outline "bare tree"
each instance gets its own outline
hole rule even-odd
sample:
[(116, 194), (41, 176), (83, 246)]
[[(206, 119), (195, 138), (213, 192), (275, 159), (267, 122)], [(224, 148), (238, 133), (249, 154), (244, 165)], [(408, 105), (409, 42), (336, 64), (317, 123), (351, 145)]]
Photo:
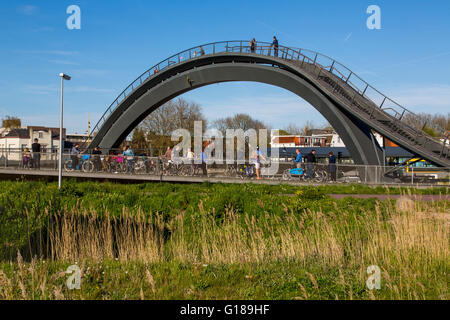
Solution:
[(303, 133), (303, 128), (302, 128), (295, 124), (292, 123), (287, 126), (283, 128), (283, 131), (287, 132), (289, 136), (290, 135), (302, 135)]
[(251, 129), (257, 130), (262, 129), (270, 129), (270, 126), (256, 119), (253, 119), (250, 115), (246, 114), (237, 114), (232, 117), (223, 118), (215, 120), (212, 124), (211, 127), (216, 129), (220, 131), (225, 135), (227, 129), (235, 129), (233, 130), (241, 129), (244, 131)]
[(415, 128), (424, 130), (429, 134), (433, 136), (438, 136), (442, 134), (444, 130), (450, 130), (450, 113), (447, 114), (447, 116), (440, 114), (433, 114), (435, 115), (424, 113), (420, 113), (415, 115), (410, 113), (406, 113), (403, 120), (411, 126)]
[(139, 129), (145, 133), (147, 139), (154, 149), (159, 149), (161, 150), (172, 144), (170, 137), (173, 131), (177, 129), (187, 129), (193, 136), (194, 132), (194, 121), (203, 121), (203, 128), (206, 128), (207, 122), (199, 105), (193, 102), (189, 102), (179, 97), (178, 99), (170, 101), (151, 113), (139, 126)]
[(21, 126), (21, 121), (20, 119), (16, 117), (7, 116), (3, 119), (2, 120), (2, 127), (6, 129), (11, 129), (20, 128)]

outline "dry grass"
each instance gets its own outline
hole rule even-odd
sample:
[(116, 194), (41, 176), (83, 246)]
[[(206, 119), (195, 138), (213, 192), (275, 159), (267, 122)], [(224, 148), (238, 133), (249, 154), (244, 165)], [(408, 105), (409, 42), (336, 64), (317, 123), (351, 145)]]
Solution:
[[(70, 262), (100, 262), (114, 259), (125, 262), (162, 263), (173, 261), (190, 264), (237, 264), (254, 263), (261, 264), (280, 261), (305, 265), (312, 263), (340, 271), (336, 282), (348, 289), (344, 298), (353, 298), (353, 288), (342, 272), (346, 268), (356, 268), (359, 272), (359, 279), (363, 284), (367, 278), (366, 269), (368, 265), (380, 265), (388, 298), (426, 299), (428, 288), (422, 283), (424, 279), (436, 278), (436, 270), (448, 270), (449, 238), (449, 211), (445, 204), (437, 212), (434, 206), (408, 202), (408, 210), (398, 210), (389, 203), (379, 204), (372, 213), (358, 214), (351, 212), (337, 212), (325, 214), (319, 210), (309, 210), (299, 215), (286, 210), (284, 217), (268, 216), (258, 221), (254, 216), (235, 214), (231, 209), (220, 223), (200, 205), (197, 216), (191, 220), (181, 214), (172, 221), (166, 222), (159, 215), (147, 215), (142, 212), (132, 216), (126, 208), (120, 218), (83, 211), (77, 207), (56, 217), (49, 231), (49, 252), (52, 260)], [(29, 265), (24, 264), (19, 254), (17, 262), (18, 272), (9, 277), (0, 269), (0, 298), (6, 299), (19, 296), (24, 299), (32, 299), (35, 291), (41, 291), (41, 296), (51, 299), (65, 299), (61, 285), (56, 284), (58, 279), (65, 276), (60, 274), (50, 280), (45, 271), (37, 272), (34, 259)], [(152, 274), (148, 270), (141, 277), (151, 288), (151, 293), (156, 293), (156, 285)], [(307, 273), (315, 291), (321, 290), (314, 274)], [(299, 284), (304, 300), (310, 296), (303, 285)], [(448, 290), (440, 297), (448, 300)], [(377, 292), (372, 292), (370, 298), (376, 299)], [(140, 298), (145, 299), (142, 288), (139, 293)], [(32, 288), (26, 286), (25, 282), (32, 283)]]
[[(125, 208), (121, 217), (100, 216), (90, 212), (79, 212), (77, 208), (56, 218), (50, 230), (50, 249), (52, 259), (60, 261), (78, 261), (87, 260), (100, 261), (117, 258), (121, 261), (134, 261), (157, 262), (172, 260), (188, 263), (256, 263), (280, 260), (292, 260), (298, 262), (305, 262), (313, 258), (317, 263), (335, 266), (346, 264), (364, 265), (385, 262), (398, 265), (414, 265), (418, 268), (426, 270), (428, 261), (445, 260), (449, 252), (448, 240), (449, 236), (449, 212), (445, 206), (441, 212), (422, 206), (416, 206), (406, 211), (396, 211), (392, 206), (379, 204), (373, 213), (362, 214), (348, 213), (330, 213), (326, 215), (319, 211), (307, 211), (300, 215), (286, 211), (285, 217), (269, 217), (262, 224), (253, 216), (236, 214), (229, 210), (223, 222), (217, 222), (212, 215), (200, 206), (199, 211), (200, 218), (190, 221), (181, 214), (173, 221), (165, 223), (160, 216), (145, 215), (141, 212), (132, 216)], [(170, 230), (170, 240), (164, 238), (164, 230)], [(388, 221), (382, 218), (382, 210), (387, 211)]]

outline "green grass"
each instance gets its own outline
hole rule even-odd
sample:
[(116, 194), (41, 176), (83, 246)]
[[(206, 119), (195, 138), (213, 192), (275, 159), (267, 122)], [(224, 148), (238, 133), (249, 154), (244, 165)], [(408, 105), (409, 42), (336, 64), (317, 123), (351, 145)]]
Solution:
[[(164, 183), (129, 185), (106, 183), (81, 183), (66, 181), (60, 192), (55, 183), (33, 182), (0, 182), (0, 278), (0, 299), (290, 299), (448, 299), (448, 229), (449, 201), (440, 201), (425, 203), (414, 201), (407, 211), (398, 211), (394, 200), (380, 202), (373, 198), (366, 199), (346, 198), (334, 201), (328, 194), (448, 194), (448, 188), (419, 189), (375, 188), (360, 185), (311, 187), (218, 184), (186, 185)], [(67, 267), (76, 263), (82, 268), (82, 290), (68, 290), (65, 285)], [(379, 265), (382, 271), (382, 290), (369, 291), (366, 287), (367, 267), (373, 264)]]

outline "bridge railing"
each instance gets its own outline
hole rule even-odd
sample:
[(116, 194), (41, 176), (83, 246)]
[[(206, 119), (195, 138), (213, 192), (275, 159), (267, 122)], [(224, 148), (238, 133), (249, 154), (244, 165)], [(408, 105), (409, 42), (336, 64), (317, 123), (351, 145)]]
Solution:
[[(373, 102), (378, 108), (391, 116), (394, 120), (401, 121), (424, 136), (437, 142), (442, 143), (439, 139), (425, 132), (424, 129), (431, 127), (438, 136), (443, 137), (447, 134), (446, 130), (425, 121), (420, 117), (415, 114), (380, 92), (365, 81), (354, 72), (339, 62), (327, 56), (317, 52), (301, 48), (293, 48), (279, 45), (277, 50), (273, 47), (271, 43), (263, 42), (257, 42), (253, 49), (249, 41), (245, 40), (234, 40), (232, 41), (226, 41), (210, 43), (188, 49), (171, 56), (155, 65), (143, 73), (126, 88), (119, 95), (107, 109), (98, 122), (92, 131), (92, 135), (97, 132), (110, 115), (125, 99), (146, 82), (155, 77), (160, 73), (173, 66), (193, 59), (197, 59), (203, 56), (207, 56), (226, 53), (239, 53), (252, 54), (264, 56), (273, 56), (277, 53), (278, 58), (286, 60), (296, 61), (306, 68), (312, 67), (318, 76), (324, 71), (329, 72), (342, 80), (349, 86), (354, 89), (354, 93)], [(444, 148), (446, 139), (444, 139)]]
[[(450, 186), (450, 168), (441, 168), (423, 166), (419, 167), (413, 165), (385, 166), (356, 165), (349, 162), (337, 163), (332, 169), (327, 163), (325, 158), (319, 158), (319, 162), (313, 165), (314, 174), (312, 180), (305, 179), (308, 172), (311, 168), (305, 162), (301, 166), (301, 172), (296, 169), (292, 161), (294, 155), (280, 158), (266, 158), (270, 161), (262, 164), (261, 177), (266, 180), (275, 180), (281, 182), (301, 182), (328, 183), (334, 181), (345, 183), (385, 184), (389, 183), (402, 184), (437, 184), (445, 186)], [(63, 174), (75, 173), (77, 177), (94, 178), (101, 174), (101, 178), (115, 179), (121, 175), (130, 174), (142, 177), (139, 179), (145, 181), (146, 177), (151, 181), (156, 176), (176, 176), (187, 181), (193, 177), (199, 177), (203, 175), (203, 171), (200, 165), (185, 158), (180, 158), (181, 162), (170, 164), (159, 157), (145, 156), (140, 155), (129, 158), (121, 154), (118, 149), (115, 154), (105, 153), (98, 155), (86, 153), (75, 155), (66, 150), (63, 155)], [(5, 153), (0, 153), (0, 175), (7, 174), (49, 176), (55, 176), (59, 166), (59, 153), (50, 154), (46, 153), (37, 154), (33, 152), (27, 156), (24, 152), (9, 150)], [(226, 178), (230, 183), (234, 179), (238, 180), (255, 178), (255, 172), (254, 163), (247, 158), (244, 163), (239, 162), (207, 164), (207, 173), (209, 178)], [(273, 171), (264, 169), (274, 165), (279, 170)]]

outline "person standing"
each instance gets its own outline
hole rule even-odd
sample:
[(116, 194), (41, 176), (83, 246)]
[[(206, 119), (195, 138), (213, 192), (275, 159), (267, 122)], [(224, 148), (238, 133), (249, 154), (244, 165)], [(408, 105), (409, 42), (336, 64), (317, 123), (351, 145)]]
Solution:
[(201, 153), (201, 159), (202, 163), (201, 164), (202, 172), (204, 177), (207, 177), (208, 173), (207, 175), (207, 165), (206, 160), (207, 162), (207, 157), (204, 151), (204, 149)]
[(166, 151), (163, 157), (164, 163), (163, 161), (163, 165), (165, 168), (165, 173), (168, 174), (168, 170), (170, 165), (171, 165), (172, 161), (172, 151), (170, 147), (171, 146), (168, 146)]
[(72, 148), (71, 152), (72, 168), (75, 170), (79, 170), (79, 154), (80, 156), (79, 144), (77, 144)]
[(193, 165), (195, 156), (194, 154), (190, 148), (188, 148), (187, 153), (187, 164), (192, 165)]
[(313, 150), (306, 156), (307, 168), (306, 178), (311, 179), (314, 177), (314, 164), (317, 162), (315, 154), (316, 152), (317, 151)]
[(36, 137), (36, 139), (34, 139), (34, 143), (32, 145), (32, 167), (35, 169), (40, 169), (41, 148), (41, 146), (39, 143), (39, 141)]
[(330, 174), (331, 180), (331, 181), (336, 182), (336, 170), (337, 172), (336, 164), (336, 158), (332, 152), (329, 153), (328, 162), (329, 162), (328, 167), (328, 173)]
[(100, 150), (99, 146), (95, 147), (92, 153), (93, 155), (94, 170), (95, 172), (99, 172), (100, 170), (100, 155), (103, 153)]
[(29, 150), (29, 148), (24, 148), (22, 160), (22, 166), (23, 168), (27, 168), (29, 169), (32, 162), (32, 156)]
[(131, 174), (133, 173), (133, 168), (134, 154), (133, 150), (131, 150), (130, 146), (126, 146), (122, 154), (127, 162), (128, 168), (128, 173)]
[(133, 169), (134, 153), (130, 147), (131, 146), (126, 146), (124, 152), (123, 150), (123, 155), (127, 162), (128, 169), (128, 173), (131, 174), (133, 173)]
[(273, 46), (274, 50), (274, 56), (277, 57), (278, 57), (278, 52), (279, 46), (278, 41), (275, 35), (273, 38), (272, 48)]
[(256, 49), (256, 41), (254, 37), (250, 43), (250, 51), (251, 53), (255, 53)]

